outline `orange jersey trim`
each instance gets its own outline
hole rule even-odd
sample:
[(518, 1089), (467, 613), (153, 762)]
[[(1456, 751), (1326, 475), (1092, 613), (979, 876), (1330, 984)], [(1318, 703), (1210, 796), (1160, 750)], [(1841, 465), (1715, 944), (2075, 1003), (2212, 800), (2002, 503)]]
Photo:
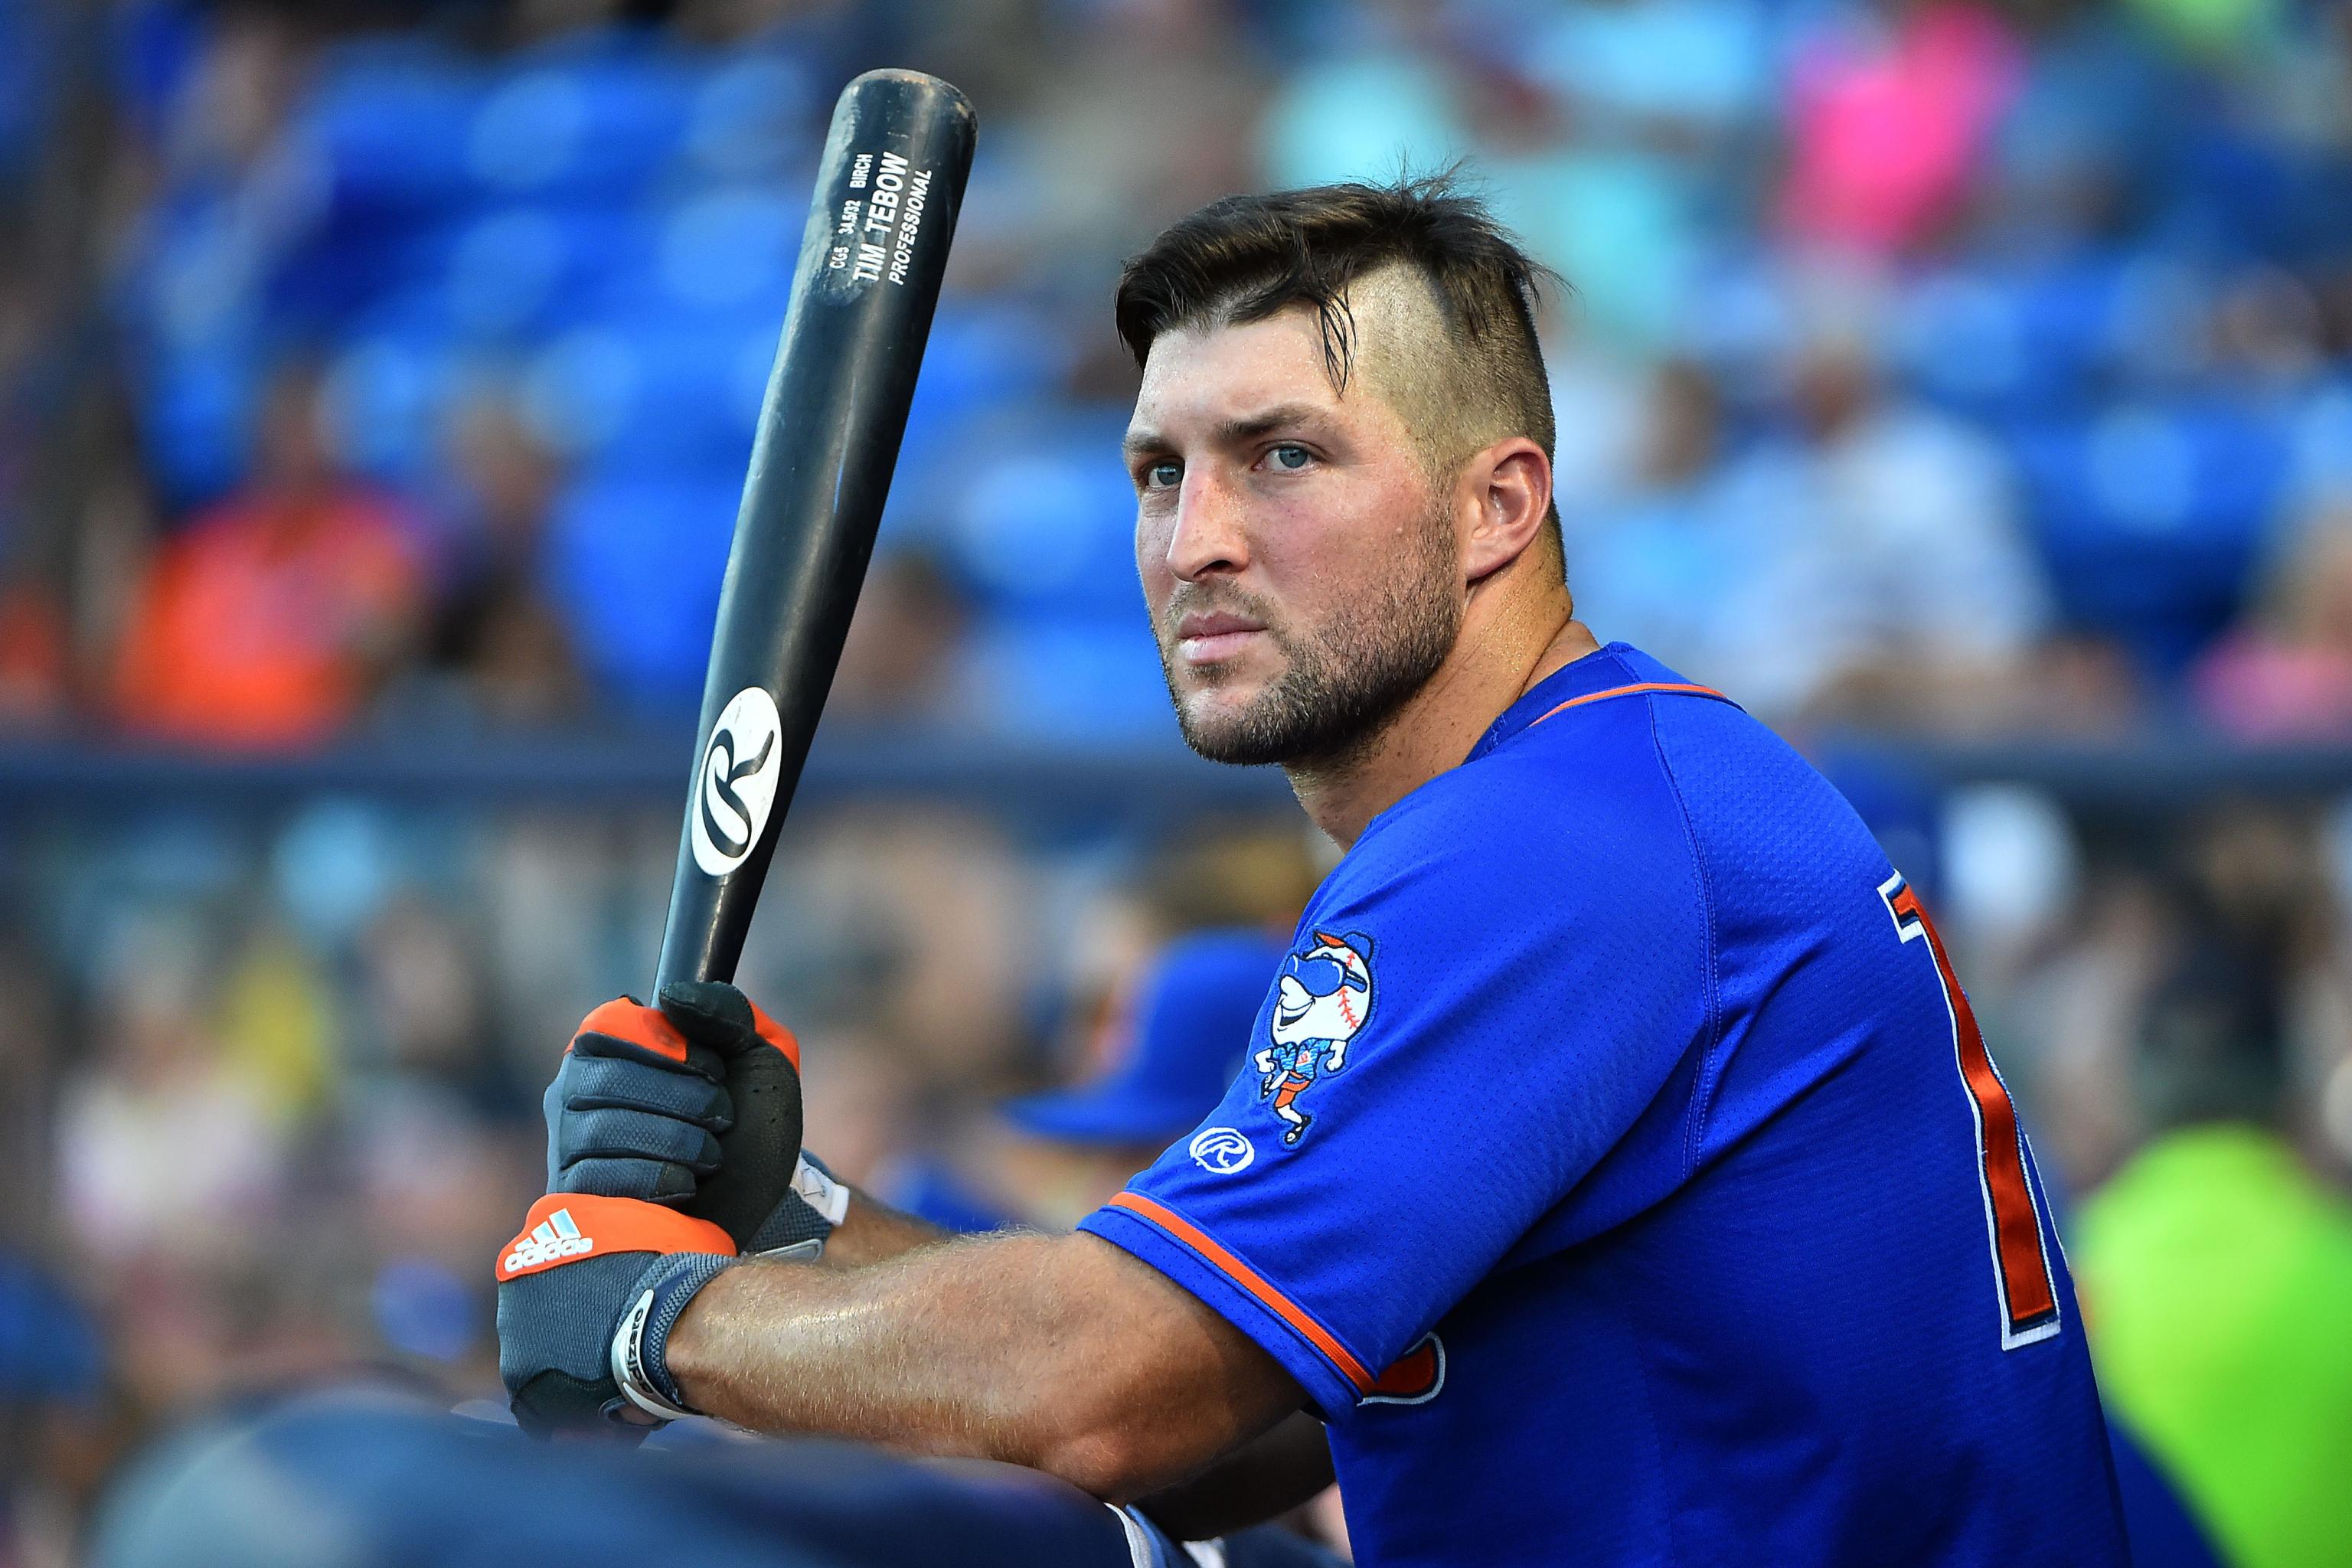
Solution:
[(1111, 1199), (1108, 1206), (1129, 1211), (1180, 1240), (1298, 1332), (1329, 1360), (1360, 1394), (1371, 1391), (1376, 1380), (1357, 1358), (1317, 1321), (1218, 1242), (1187, 1220), (1154, 1200), (1129, 1191), (1122, 1191)]
[(1700, 696), (1727, 702), (1731, 700), (1719, 691), (1695, 683), (1647, 682), (1610, 689), (1580, 696), (1561, 702), (1529, 722), (1528, 729), (1569, 710), (1606, 700), (1636, 695), (1655, 694), (1684, 694)]

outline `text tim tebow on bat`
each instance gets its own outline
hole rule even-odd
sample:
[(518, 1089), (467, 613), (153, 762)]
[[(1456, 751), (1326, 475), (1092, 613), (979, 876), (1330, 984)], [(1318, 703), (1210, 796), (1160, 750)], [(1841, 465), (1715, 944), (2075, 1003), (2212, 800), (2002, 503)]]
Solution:
[[(842, 92), (830, 126), (776, 359), (764, 397), (722, 588), (698, 728), (695, 768), (654, 990), (677, 980), (731, 980), (773, 847), (835, 668), (883, 510), (973, 152), (976, 117), (963, 95), (949, 83), (914, 71), (880, 69), (857, 77)], [(759, 1136), (762, 1117), (785, 1109), (738, 1105), (736, 1136)], [(724, 1193), (698, 1196), (697, 1212), (725, 1212)], [(797, 1139), (797, 1112), (772, 1132)]]

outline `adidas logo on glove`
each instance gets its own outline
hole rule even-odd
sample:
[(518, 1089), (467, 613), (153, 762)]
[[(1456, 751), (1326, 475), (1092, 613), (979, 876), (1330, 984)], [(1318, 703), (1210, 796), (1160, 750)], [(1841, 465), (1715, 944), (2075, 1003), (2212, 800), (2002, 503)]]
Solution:
[(583, 1235), (566, 1209), (559, 1208), (540, 1224), (504, 1258), (502, 1267), (509, 1274), (561, 1259), (587, 1254), (594, 1249), (594, 1240)]

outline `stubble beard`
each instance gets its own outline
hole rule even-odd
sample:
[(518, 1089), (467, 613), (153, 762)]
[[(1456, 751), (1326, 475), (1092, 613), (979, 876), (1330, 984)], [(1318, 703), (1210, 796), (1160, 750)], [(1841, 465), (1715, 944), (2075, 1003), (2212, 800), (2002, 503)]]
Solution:
[[(1295, 772), (1339, 772), (1370, 751), (1399, 711), (1437, 672), (1458, 639), (1463, 608), (1455, 590), (1450, 519), (1439, 510), (1418, 531), (1416, 558), (1380, 579), (1386, 590), (1334, 616), (1320, 627), (1300, 630), (1279, 626), (1269, 605), (1244, 591), (1181, 584), (1164, 614), (1156, 641), (1181, 735), (1191, 749), (1210, 761), (1238, 765), (1277, 763)], [(1203, 718), (1189, 708), (1176, 671), (1175, 627), (1186, 614), (1229, 610), (1259, 620), (1285, 659), (1283, 673), (1241, 710)]]

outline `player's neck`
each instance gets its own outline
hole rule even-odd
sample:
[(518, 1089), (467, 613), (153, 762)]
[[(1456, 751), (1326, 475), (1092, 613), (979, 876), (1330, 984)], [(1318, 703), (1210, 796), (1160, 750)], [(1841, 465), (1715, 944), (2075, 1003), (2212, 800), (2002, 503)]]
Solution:
[(1307, 815), (1344, 850), (1351, 847), (1372, 818), (1422, 784), (1459, 764), (1498, 716), (1538, 682), (1600, 646), (1588, 629), (1575, 618), (1565, 590), (1540, 595), (1533, 604), (1484, 603), (1474, 595), (1454, 648), (1430, 680), (1369, 740), (1339, 756), (1286, 765), (1294, 791)]

